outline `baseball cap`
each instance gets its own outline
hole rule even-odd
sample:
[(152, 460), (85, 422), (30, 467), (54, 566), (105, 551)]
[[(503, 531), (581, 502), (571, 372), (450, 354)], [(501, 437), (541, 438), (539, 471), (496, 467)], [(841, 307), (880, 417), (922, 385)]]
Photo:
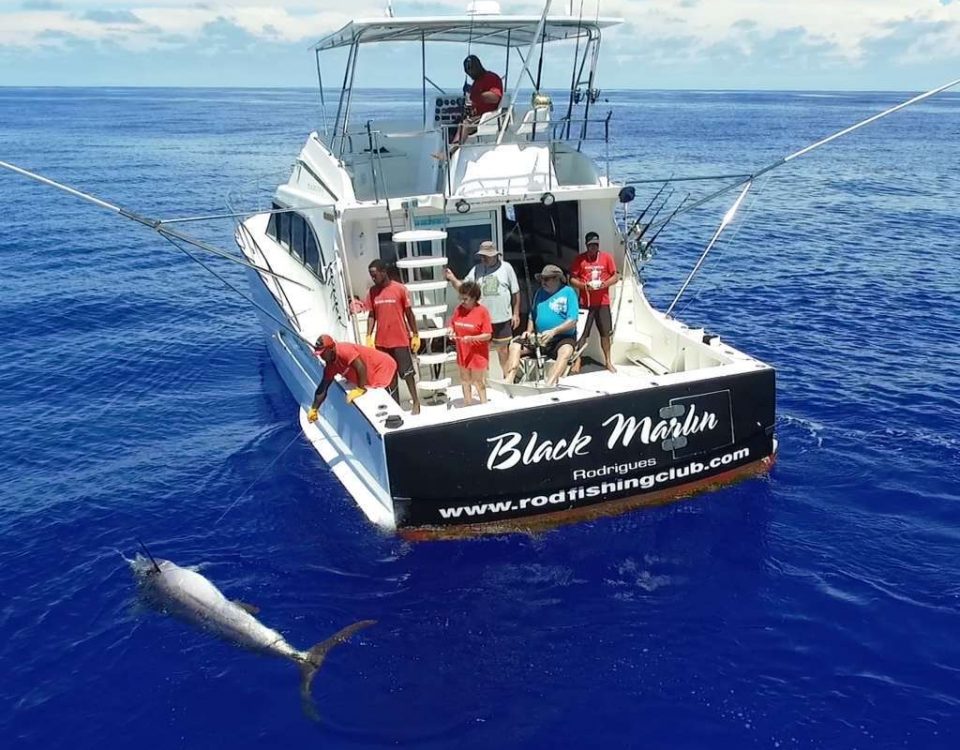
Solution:
[(318, 338), (314, 346), (314, 351), (317, 353), (321, 353), (325, 351), (335, 349), (336, 347), (336, 342), (331, 336), (324, 334)]
[(589, 245), (594, 243), (599, 244), (599, 235), (595, 232), (588, 232), (585, 236), (585, 244)]
[(499, 254), (495, 245), (492, 241), (485, 241), (480, 244), (479, 248), (475, 254), (490, 257), (497, 257)]
[(536, 278), (539, 280), (545, 277), (550, 278), (559, 278), (563, 279), (565, 275), (562, 269), (555, 265), (551, 264), (545, 265), (540, 273), (536, 274)]

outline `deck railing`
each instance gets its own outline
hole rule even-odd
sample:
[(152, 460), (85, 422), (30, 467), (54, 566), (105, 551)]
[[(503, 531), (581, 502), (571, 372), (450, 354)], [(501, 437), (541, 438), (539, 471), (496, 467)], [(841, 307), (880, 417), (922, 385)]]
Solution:
[[(557, 150), (559, 146), (575, 144), (575, 151), (581, 153), (585, 143), (603, 143), (602, 172), (608, 182), (610, 178), (610, 122), (612, 111), (602, 118), (563, 118), (555, 121), (519, 122), (513, 129), (496, 126), (495, 130), (470, 135), (464, 144), (455, 146), (463, 151), (486, 150), (498, 143), (540, 144), (548, 147), (551, 167), (548, 177), (552, 189), (556, 171)], [(374, 127), (371, 120), (361, 129), (345, 131), (337, 135), (331, 144), (331, 151), (341, 158), (370, 156), (367, 160), (375, 203), (380, 203), (382, 199), (407, 197), (390, 191), (381, 156), (384, 142), (392, 133)], [(444, 157), (443, 164), (448, 165), (453, 147), (451, 142), (461, 124), (446, 124), (420, 131), (424, 134), (440, 132)], [(446, 198), (453, 194), (452, 176), (446, 168), (441, 191)], [(498, 124), (509, 114), (505, 111), (483, 124)], [(355, 180), (356, 170), (365, 167), (359, 158), (350, 167)], [(517, 127), (529, 128), (529, 132), (524, 132), (518, 136)], [(359, 150), (356, 142), (364, 145)]]

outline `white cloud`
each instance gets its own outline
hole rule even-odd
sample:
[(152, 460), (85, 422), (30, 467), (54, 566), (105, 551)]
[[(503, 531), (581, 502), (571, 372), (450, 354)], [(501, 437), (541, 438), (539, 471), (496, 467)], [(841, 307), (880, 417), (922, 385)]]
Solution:
[[(656, 74), (668, 74), (673, 65), (710, 72), (710, 65), (789, 66), (792, 61), (801, 61), (806, 70), (834, 71), (845, 65), (856, 68), (878, 63), (917, 66), (960, 57), (960, 3), (939, 0), (624, 0), (601, 0), (601, 15), (624, 17), (626, 25), (606, 32), (604, 59), (640, 64), (649, 75), (645, 85), (657, 86)], [(22, 0), (15, 9), (0, 10), (0, 49), (56, 51), (78, 41), (131, 51), (202, 47), (214, 24), (229, 24), (251, 36), (250, 43), (288, 44), (304, 50), (310, 43), (356, 17), (383, 16), (386, 0), (143, 0)], [(462, 12), (468, 0), (393, 0), (398, 16)], [(500, 0), (505, 12), (536, 13), (542, 5), (538, 0)], [(583, 0), (584, 14), (591, 17), (596, 13), (595, 0)], [(569, 2), (554, 0), (554, 13), (567, 14)]]

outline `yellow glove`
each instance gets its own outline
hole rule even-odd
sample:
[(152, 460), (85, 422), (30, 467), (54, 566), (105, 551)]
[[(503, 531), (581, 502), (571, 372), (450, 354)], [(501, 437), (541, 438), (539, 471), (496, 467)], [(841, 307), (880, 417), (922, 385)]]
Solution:
[(351, 390), (347, 393), (346, 400), (346, 404), (352, 404), (355, 399), (363, 395), (366, 391), (366, 388), (358, 387)]
[(421, 342), (418, 333), (413, 333), (411, 339), (411, 348), (414, 353), (416, 353), (419, 351)]
[(366, 346), (371, 348), (375, 348), (375, 338), (374, 334), (368, 334), (366, 338)]
[(318, 420), (318, 410), (315, 408), (310, 408), (307, 415), (308, 421), (312, 423)]

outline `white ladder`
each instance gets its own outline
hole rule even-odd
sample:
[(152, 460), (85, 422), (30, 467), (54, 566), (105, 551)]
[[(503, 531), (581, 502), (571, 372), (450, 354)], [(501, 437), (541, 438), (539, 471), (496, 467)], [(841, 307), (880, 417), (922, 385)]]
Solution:
[[(413, 229), (393, 233), (392, 240), (397, 244), (406, 246), (405, 256), (397, 259), (396, 265), (401, 274), (401, 280), (411, 295), (414, 315), (419, 319), (432, 319), (440, 315), (442, 323), (434, 328), (422, 328), (418, 325), (422, 349), (428, 341), (442, 339), (444, 343), (443, 351), (417, 355), (418, 374), (417, 385), (419, 391), (434, 396), (452, 386), (452, 378), (443, 376), (446, 363), (456, 360), (455, 351), (447, 351), (445, 342), (450, 330), (443, 325), (443, 318), (447, 313), (446, 294), (448, 283), (442, 276), (442, 270), (447, 264), (447, 257), (432, 255), (413, 255), (415, 243), (446, 239), (447, 234), (445, 230)], [(418, 368), (431, 365), (430, 378), (423, 378)]]

